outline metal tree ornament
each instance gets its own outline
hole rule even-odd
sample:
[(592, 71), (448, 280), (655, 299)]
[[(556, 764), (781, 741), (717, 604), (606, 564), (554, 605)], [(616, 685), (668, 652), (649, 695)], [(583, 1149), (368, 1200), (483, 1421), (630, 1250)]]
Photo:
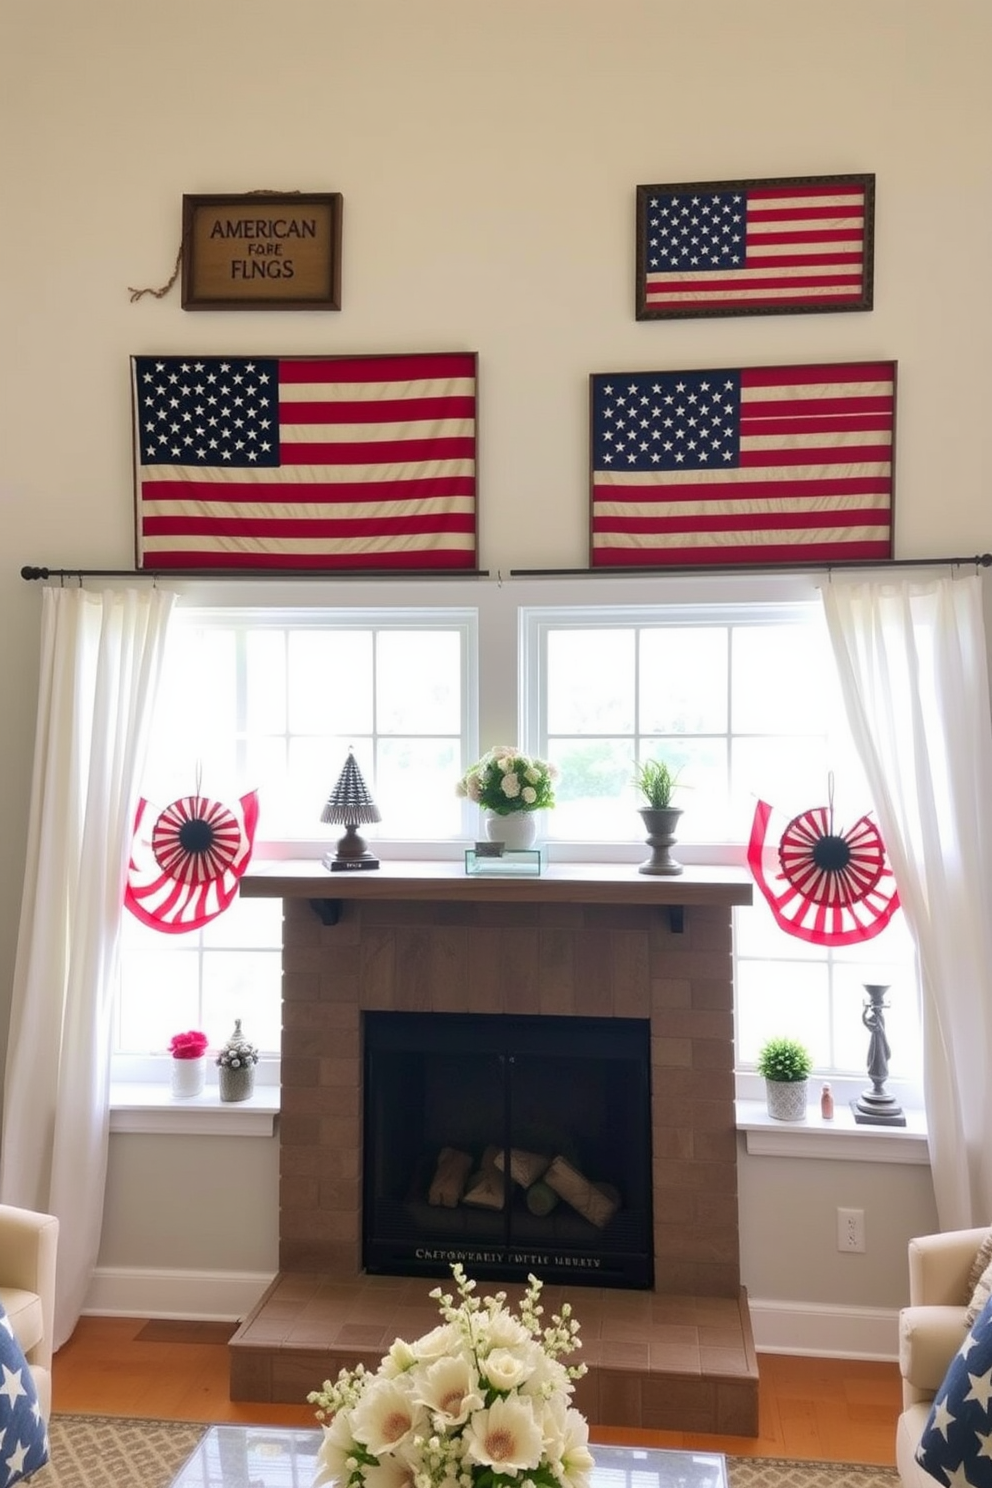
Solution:
[(321, 814), (321, 822), (344, 824), (347, 830), (337, 844), (336, 852), (327, 852), (323, 859), (323, 866), (332, 871), (379, 869), (379, 862), (357, 830), (358, 825), (380, 822), (382, 816), (371, 796), (350, 747), (347, 760)]

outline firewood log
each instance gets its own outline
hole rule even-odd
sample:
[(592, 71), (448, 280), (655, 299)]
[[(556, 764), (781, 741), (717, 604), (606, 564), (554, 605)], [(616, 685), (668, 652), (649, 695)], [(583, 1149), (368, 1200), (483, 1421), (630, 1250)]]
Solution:
[(428, 1203), (434, 1206), (454, 1208), (458, 1206), (464, 1192), (472, 1161), (471, 1154), (446, 1146), (440, 1152), (435, 1173), (428, 1192)]
[[(514, 1148), (510, 1152), (510, 1174), (512, 1179), (523, 1188), (528, 1188), (538, 1180), (548, 1167), (550, 1159), (540, 1154)], [(505, 1152), (499, 1151), (495, 1159), (495, 1165), (500, 1172), (504, 1171)]]
[(497, 1169), (496, 1160), (499, 1150), (495, 1145), (485, 1149), (480, 1167), (470, 1180), (463, 1198), (464, 1205), (500, 1210), (504, 1207), (506, 1187), (504, 1175)]
[(605, 1227), (618, 1208), (618, 1204), (606, 1193), (586, 1178), (559, 1154), (543, 1175), (543, 1182), (599, 1229)]

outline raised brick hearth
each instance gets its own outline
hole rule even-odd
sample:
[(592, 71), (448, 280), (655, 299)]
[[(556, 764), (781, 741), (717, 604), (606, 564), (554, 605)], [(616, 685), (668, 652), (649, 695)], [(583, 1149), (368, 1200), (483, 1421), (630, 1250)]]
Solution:
[[(230, 1344), (232, 1399), (295, 1402), (340, 1367), (362, 1361), (373, 1368), (396, 1336), (415, 1337), (437, 1322), (429, 1281), (361, 1272), (361, 1015), (368, 1010), (645, 1018), (651, 1025), (655, 1285), (653, 1291), (547, 1287), (548, 1311), (568, 1297), (580, 1322), (587, 1373), (575, 1401), (593, 1423), (757, 1435), (757, 1367), (739, 1264), (731, 970), (731, 906), (751, 897), (746, 882), (699, 872), (679, 881), (639, 877), (634, 870), (554, 870), (533, 881), (470, 880), (447, 865), (394, 865), (373, 874), (331, 875), (290, 864), (254, 872), (242, 882), (245, 895), (284, 897), (282, 1108), (280, 1120), (280, 1274)], [(521, 1288), (498, 1283), (513, 1298)]]

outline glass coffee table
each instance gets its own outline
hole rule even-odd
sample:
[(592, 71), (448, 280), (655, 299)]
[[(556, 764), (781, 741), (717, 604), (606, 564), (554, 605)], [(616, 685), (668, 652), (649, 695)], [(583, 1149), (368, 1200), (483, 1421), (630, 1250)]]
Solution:
[[(213, 1425), (207, 1431), (172, 1483), (170, 1488), (312, 1488), (321, 1436), (320, 1429), (272, 1428), (235, 1425)], [(630, 1448), (592, 1444), (595, 1466), (591, 1480), (593, 1488), (728, 1488), (726, 1461), (722, 1454), (679, 1450)]]

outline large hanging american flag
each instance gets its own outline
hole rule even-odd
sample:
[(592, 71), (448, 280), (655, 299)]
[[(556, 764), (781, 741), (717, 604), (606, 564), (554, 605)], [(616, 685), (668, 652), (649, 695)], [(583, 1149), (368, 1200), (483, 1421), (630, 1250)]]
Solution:
[(137, 566), (157, 569), (474, 570), (477, 564), (476, 426), (477, 369), (475, 353), (353, 357), (132, 357), (136, 512)]
[(872, 309), (874, 175), (732, 181), (637, 187), (637, 319)]
[(896, 364), (892, 361), (727, 370), (594, 374), (591, 379), (591, 565), (596, 567), (822, 563), (847, 559), (883, 560), (892, 556), (893, 478)]

